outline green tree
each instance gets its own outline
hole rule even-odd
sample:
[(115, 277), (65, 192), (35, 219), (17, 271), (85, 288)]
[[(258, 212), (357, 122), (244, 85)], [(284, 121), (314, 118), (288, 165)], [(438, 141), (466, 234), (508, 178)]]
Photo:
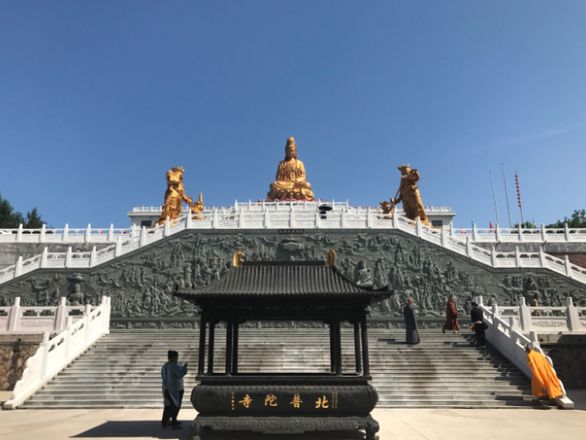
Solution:
[(31, 210), (31, 211), (27, 213), (26, 218), (27, 216), (26, 223), (24, 224), (24, 228), (31, 229), (38, 229), (42, 227), (44, 223), (36, 207)]
[(17, 211), (15, 211), (11, 204), (7, 200), (0, 196), (0, 227), (5, 228), (17, 228), (19, 224), (24, 223), (23, 217), (21, 213)]
[(41, 217), (37, 209), (33, 208), (26, 216), (26, 221), (21, 213), (15, 210), (12, 206), (9, 201), (0, 196), (0, 228), (17, 228), (22, 223), (24, 228), (32, 229), (41, 228), (44, 222)]
[(559, 220), (552, 224), (545, 226), (551, 228), (563, 228), (567, 222), (569, 228), (586, 228), (586, 209), (582, 209), (580, 210), (575, 210), (572, 214), (570, 218), (566, 217), (565, 216), (563, 220)]
[(528, 220), (520, 224), (518, 223), (517, 223), (512, 227), (517, 228), (519, 228), (519, 226), (524, 229), (533, 229), (538, 228), (533, 220)]

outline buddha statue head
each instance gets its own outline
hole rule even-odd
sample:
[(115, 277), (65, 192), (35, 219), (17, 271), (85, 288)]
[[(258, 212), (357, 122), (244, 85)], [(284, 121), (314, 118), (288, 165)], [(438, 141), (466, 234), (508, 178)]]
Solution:
[(298, 158), (297, 157), (297, 151), (295, 139), (292, 135), (287, 140), (287, 142), (285, 148), (285, 160), (289, 160)]

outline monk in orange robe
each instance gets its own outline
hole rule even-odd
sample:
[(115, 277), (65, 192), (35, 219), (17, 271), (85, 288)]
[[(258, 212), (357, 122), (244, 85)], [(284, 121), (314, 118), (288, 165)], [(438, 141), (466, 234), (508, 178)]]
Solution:
[(529, 345), (525, 348), (528, 356), (528, 363), (533, 376), (531, 383), (532, 393), (536, 398), (547, 398), (552, 400), (564, 395), (560, 382), (552, 366), (546, 357), (542, 354), (534, 350)]
[(448, 330), (452, 331), (455, 335), (460, 330), (458, 319), (459, 315), (454, 295), (450, 295), (446, 304), (446, 321), (442, 330), (444, 334)]

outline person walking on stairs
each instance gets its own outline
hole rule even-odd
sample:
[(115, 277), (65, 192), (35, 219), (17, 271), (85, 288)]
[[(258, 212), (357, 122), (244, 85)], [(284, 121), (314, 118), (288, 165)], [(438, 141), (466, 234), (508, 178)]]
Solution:
[(486, 340), (485, 331), (488, 327), (483, 318), (483, 311), (476, 302), (472, 302), (471, 317), (471, 330), (474, 331), (478, 347), (486, 347)]
[(533, 396), (539, 399), (548, 399), (552, 400), (564, 396), (564, 392), (562, 388), (561, 383), (556, 373), (547, 357), (538, 351), (533, 349), (531, 345), (527, 345), (526, 350), (529, 366), (532, 373), (531, 387)]
[(178, 352), (173, 350), (168, 350), (168, 361), (161, 367), (162, 388), (164, 400), (164, 410), (161, 423), (163, 428), (170, 425), (175, 429), (180, 429), (181, 423), (176, 420), (180, 409), (184, 391), (184, 385), (183, 378), (187, 372), (187, 363), (183, 364), (178, 362)]
[(455, 334), (457, 334), (460, 328), (459, 326), (458, 319), (459, 315), (454, 295), (450, 295), (447, 302), (446, 307), (446, 321), (443, 328), (443, 334), (448, 330), (452, 331)]
[(405, 306), (403, 310), (404, 319), (406, 328), (406, 344), (413, 345), (420, 343), (420, 339), (418, 331), (414, 308), (413, 305), (413, 298), (408, 298)]

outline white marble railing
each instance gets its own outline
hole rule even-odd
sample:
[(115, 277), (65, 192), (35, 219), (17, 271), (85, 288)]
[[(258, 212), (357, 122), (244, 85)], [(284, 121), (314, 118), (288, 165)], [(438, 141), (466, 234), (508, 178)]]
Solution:
[(490, 251), (474, 244), (470, 238), (464, 242), (455, 238), (446, 229), (429, 227), (396, 213), (391, 219), (384, 215), (380, 209), (355, 207), (340, 205), (325, 213), (319, 211), (316, 202), (287, 203), (262, 203), (238, 205), (234, 207), (203, 210), (203, 219), (193, 220), (190, 215), (185, 215), (174, 221), (152, 228), (144, 228), (129, 234), (129, 238), (118, 237), (116, 244), (86, 252), (73, 252), (71, 248), (64, 252), (49, 252), (47, 248), (40, 254), (26, 260), (19, 258), (15, 265), (0, 270), (0, 284), (37, 269), (42, 268), (91, 268), (187, 229), (195, 230), (270, 229), (397, 229), (494, 268), (542, 268), (551, 270), (582, 283), (586, 284), (586, 269), (573, 264), (567, 258), (561, 259), (541, 252), (504, 252)]
[(131, 228), (115, 228), (111, 224), (109, 228), (92, 228), (91, 224), (84, 228), (69, 228), (67, 224), (62, 228), (48, 228), (44, 224), (42, 228), (34, 229), (24, 229), (22, 223), (17, 229), (0, 229), (0, 243), (46, 243), (50, 244), (99, 243), (114, 243), (121, 237), (127, 240), (135, 230)]
[(88, 311), (94, 310), (97, 306), (77, 306), (67, 306), (65, 297), (60, 297), (60, 304), (55, 307), (24, 307), (20, 305), (20, 297), (16, 297), (13, 306), (7, 307), (0, 307), (0, 335), (11, 334), (31, 334), (48, 332), (51, 333), (56, 333), (60, 332), (73, 322), (75, 322), (83, 318)]
[(86, 306), (86, 313), (83, 318), (72, 324), (52, 338), (49, 338), (49, 333), (45, 332), (42, 342), (34, 355), (27, 360), (21, 379), (17, 382), (10, 399), (2, 405), (4, 409), (15, 409), (47, 383), (75, 359), (84, 352), (101, 337), (109, 332), (110, 308), (110, 297), (103, 297), (100, 306), (90, 311), (90, 305)]
[(473, 228), (451, 228), (451, 235), (458, 240), (463, 241), (471, 240), (475, 243), (534, 243), (538, 244), (553, 243), (586, 243), (586, 228), (569, 228), (567, 225), (563, 228), (547, 228), (543, 225), (539, 228), (502, 228), (497, 225), (495, 228), (477, 228), (474, 224)]
[(566, 298), (566, 305), (560, 307), (530, 306), (526, 304), (525, 297), (520, 296), (518, 306), (499, 306), (495, 304), (490, 305), (492, 313), (507, 321), (515, 327), (525, 334), (535, 332), (543, 334), (552, 333), (577, 334), (586, 334), (586, 307), (579, 306), (575, 306), (571, 297)]
[[(544, 352), (540, 346), (536, 332), (531, 332), (529, 336), (524, 335), (521, 329), (515, 325), (514, 320), (501, 317), (498, 312), (498, 306), (489, 307), (483, 304), (483, 298), (480, 296), (475, 299), (483, 311), (484, 316), (484, 320), (488, 327), (486, 334), (487, 341), (513, 364), (528, 378), (532, 379), (532, 373), (528, 364), (527, 353), (525, 349), (530, 343), (532, 348), (537, 351), (546, 356), (553, 368), (554, 366), (552, 360)], [(574, 408), (574, 402), (568, 398), (562, 381), (560, 379), (560, 384), (564, 394), (561, 398), (556, 399), (556, 404), (562, 408), (566, 409), (570, 409)]]

